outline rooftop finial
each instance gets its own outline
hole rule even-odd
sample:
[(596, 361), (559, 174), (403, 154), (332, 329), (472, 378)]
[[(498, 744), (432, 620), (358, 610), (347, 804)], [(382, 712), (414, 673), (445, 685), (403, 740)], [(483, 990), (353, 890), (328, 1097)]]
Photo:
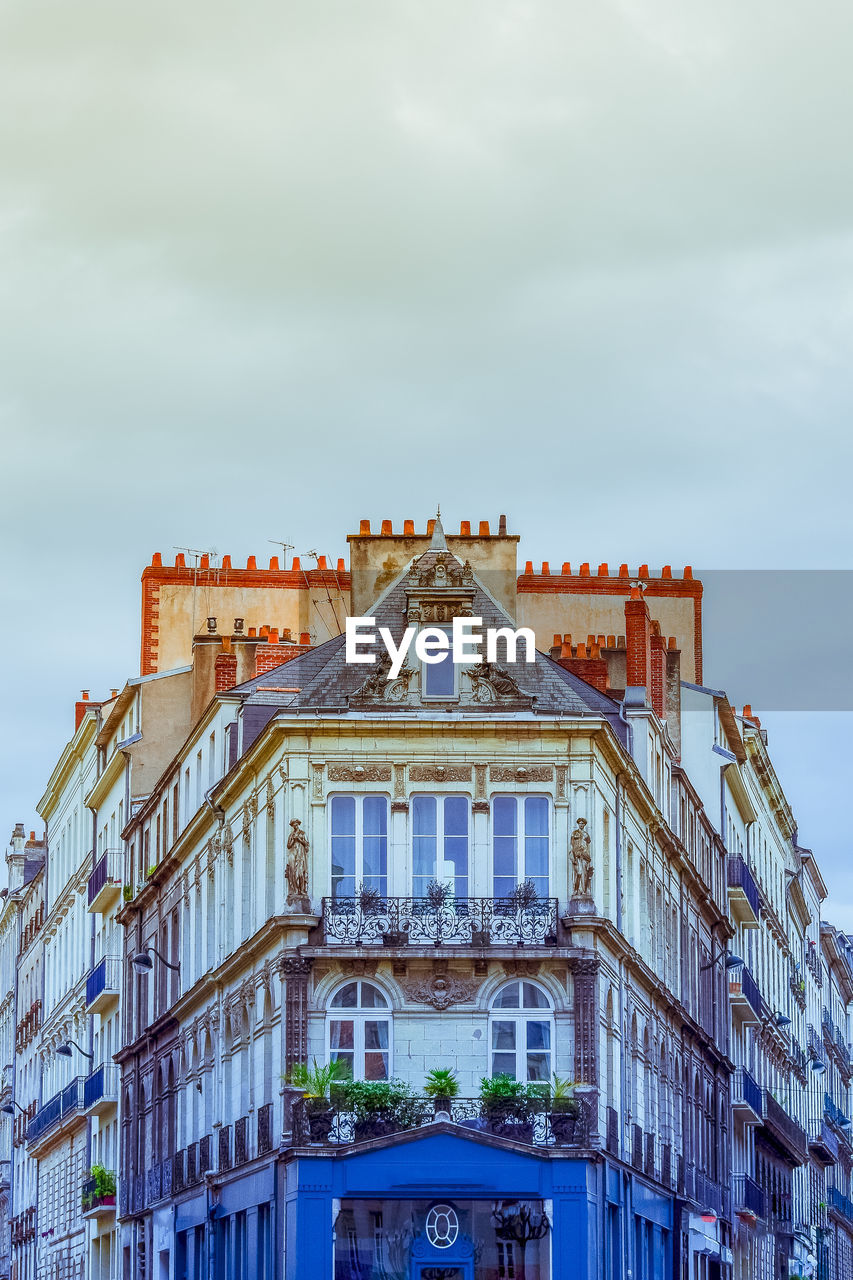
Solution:
[(437, 550), (448, 550), (440, 516), (440, 507), (438, 507), (431, 540), (430, 549)]

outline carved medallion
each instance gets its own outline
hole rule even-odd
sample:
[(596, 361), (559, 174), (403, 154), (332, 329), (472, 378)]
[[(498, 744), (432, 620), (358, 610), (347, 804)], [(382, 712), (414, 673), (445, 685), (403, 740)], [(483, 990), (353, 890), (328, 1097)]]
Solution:
[(434, 974), (427, 978), (400, 982), (402, 989), (411, 1000), (431, 1005), (440, 1012), (457, 1003), (471, 1002), (480, 984), (476, 982), (461, 980), (448, 975)]

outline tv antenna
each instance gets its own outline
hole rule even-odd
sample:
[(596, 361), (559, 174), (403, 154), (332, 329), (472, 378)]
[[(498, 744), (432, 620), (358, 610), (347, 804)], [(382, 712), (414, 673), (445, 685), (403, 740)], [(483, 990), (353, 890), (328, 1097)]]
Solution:
[(192, 603), (192, 614), (191, 637), (195, 635), (196, 608), (196, 593), (200, 563), (201, 557), (205, 555), (215, 557), (217, 553), (215, 548), (204, 550), (196, 549), (185, 547), (174, 546), (173, 549), (194, 557), (194, 561)]

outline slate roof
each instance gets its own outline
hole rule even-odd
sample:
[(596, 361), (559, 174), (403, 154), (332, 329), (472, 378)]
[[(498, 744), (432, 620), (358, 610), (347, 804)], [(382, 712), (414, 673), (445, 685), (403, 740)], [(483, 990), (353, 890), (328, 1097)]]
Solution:
[[(340, 635), (287, 662), (256, 677), (231, 691), (243, 695), (249, 705), (319, 711), (376, 710), (382, 713), (412, 713), (412, 706), (381, 702), (374, 705), (350, 705), (347, 700), (356, 695), (375, 667), (345, 662), (345, 639)], [(500, 661), (498, 665), (512, 676), (522, 693), (533, 697), (532, 714), (597, 715), (618, 722), (618, 703), (554, 662), (549, 656), (537, 651), (534, 663)], [(409, 570), (408, 566), (370, 610), (377, 627), (387, 627), (398, 644), (405, 629)], [(473, 574), (473, 616), (482, 618), (482, 628), (515, 626), (513, 621)], [(416, 708), (419, 713), (445, 714), (447, 707), (474, 715), (507, 715), (506, 703), (448, 704), (429, 702)], [(431, 548), (416, 561), (419, 570), (430, 568), (441, 553)], [(449, 552), (444, 557), (456, 560)]]

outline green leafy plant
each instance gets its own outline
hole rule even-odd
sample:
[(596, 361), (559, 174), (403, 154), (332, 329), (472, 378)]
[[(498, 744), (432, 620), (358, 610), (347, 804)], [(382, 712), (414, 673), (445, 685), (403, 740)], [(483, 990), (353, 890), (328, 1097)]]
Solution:
[(532, 879), (527, 879), (516, 886), (508, 896), (508, 900), (517, 911), (526, 910), (535, 907), (539, 901), (539, 894)]
[(289, 1083), (302, 1090), (305, 1101), (329, 1101), (332, 1086), (349, 1078), (349, 1074), (346, 1063), (341, 1059), (335, 1059), (325, 1064), (319, 1064), (314, 1058), (310, 1067), (305, 1063), (295, 1064), (286, 1078)]
[(126, 902), (131, 901), (133, 897), (133, 887), (130, 885), (124, 885), (122, 890), (123, 900)]
[(157, 864), (153, 864), (147, 868), (147, 876), (149, 879), (153, 876), (157, 869)]
[(579, 1082), (571, 1081), (566, 1078), (560, 1077), (555, 1074), (552, 1078), (547, 1095), (552, 1113), (578, 1114), (580, 1107), (578, 1100), (574, 1095), (575, 1088)]
[(427, 1074), (423, 1091), (426, 1096), (433, 1099), (437, 1102), (449, 1101), (458, 1096), (459, 1092), (459, 1083), (455, 1071), (449, 1068), (442, 1068), (438, 1067), (433, 1069)]
[(426, 887), (425, 896), (430, 906), (434, 909), (440, 909), (448, 903), (453, 897), (453, 890), (448, 883), (435, 880), (431, 880)]
[(398, 1080), (380, 1081), (350, 1081), (338, 1087), (342, 1107), (353, 1113), (356, 1141), (418, 1127), (425, 1122), (429, 1114), (428, 1100), (419, 1095), (407, 1084)]
[(93, 1208), (96, 1204), (115, 1199), (116, 1191), (116, 1175), (101, 1164), (92, 1164), (89, 1176), (94, 1185), (89, 1187), (83, 1194), (82, 1203), (84, 1211)]
[(537, 1095), (530, 1093), (526, 1084), (504, 1073), (499, 1073), (491, 1077), (482, 1077), (480, 1084), (480, 1095), (481, 1109), (485, 1118), (503, 1121), (527, 1120), (531, 1110), (531, 1099)]

